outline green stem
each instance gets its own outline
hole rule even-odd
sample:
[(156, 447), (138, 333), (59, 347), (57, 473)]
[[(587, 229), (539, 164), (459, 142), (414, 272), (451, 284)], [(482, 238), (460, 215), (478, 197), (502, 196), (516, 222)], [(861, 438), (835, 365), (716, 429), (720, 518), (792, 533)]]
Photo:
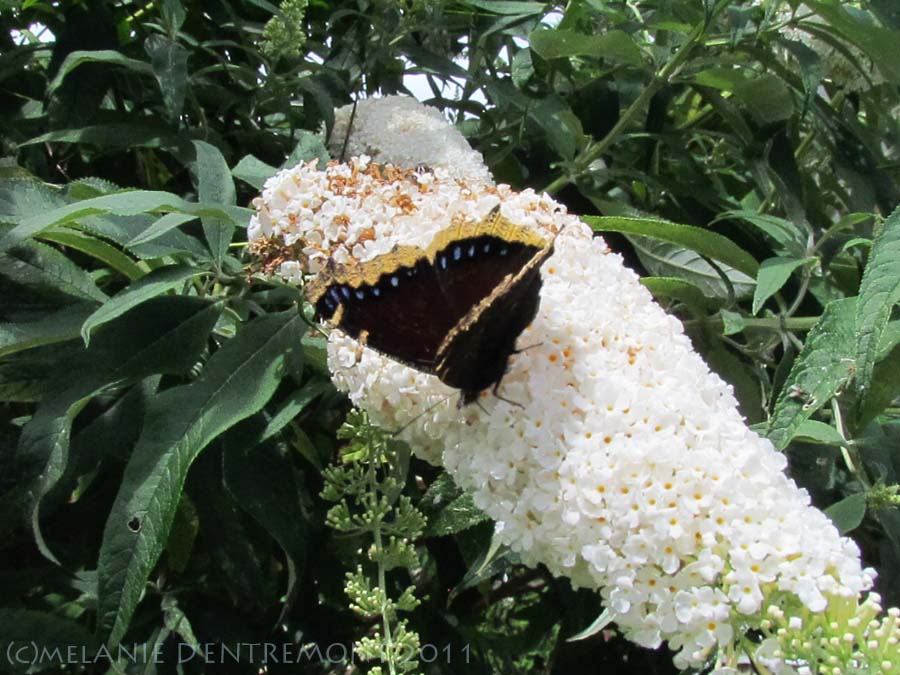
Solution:
[[(743, 325), (748, 328), (795, 331), (801, 332), (811, 330), (819, 321), (821, 317), (786, 317), (783, 320), (777, 317), (763, 318), (751, 318), (743, 318)], [(723, 320), (719, 317), (710, 317), (705, 319), (701, 319), (706, 323), (715, 326), (723, 324)], [(700, 320), (688, 320), (683, 322), (686, 326), (699, 322)]]
[[(394, 663), (394, 650), (390, 623), (388, 612), (386, 573), (383, 557), (383, 546), (381, 534), (381, 519), (380, 515), (372, 525), (372, 530), (377, 558), (377, 565), (378, 587), (382, 595), (381, 606), (381, 616), (384, 635), (383, 641), (384, 647), (383, 652), (387, 657), (387, 663), (390, 675), (396, 675)], [(373, 454), (369, 459), (368, 478), (371, 494), (375, 495), (378, 501), (378, 488), (375, 470), (375, 463), (377, 455)]]
[(649, 84), (624, 112), (611, 130), (598, 142), (588, 145), (574, 161), (572, 171), (558, 177), (544, 188), (546, 193), (553, 195), (587, 170), (591, 163), (605, 153), (621, 133), (631, 122), (635, 116), (645, 108), (653, 96), (678, 70), (705, 31), (705, 24), (700, 24), (694, 28), (688, 39), (677, 51), (674, 56), (653, 78)]

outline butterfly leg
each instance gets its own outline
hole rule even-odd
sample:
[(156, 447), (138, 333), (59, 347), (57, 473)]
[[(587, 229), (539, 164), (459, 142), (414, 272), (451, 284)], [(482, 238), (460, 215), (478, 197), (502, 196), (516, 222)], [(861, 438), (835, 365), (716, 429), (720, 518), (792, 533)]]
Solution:
[(523, 353), (534, 348), (542, 346), (543, 342), (540, 342), (515, 350), (512, 353), (513, 355)]
[(506, 398), (499, 393), (499, 389), (501, 382), (499, 381), (495, 383), (492, 389), (492, 393), (496, 398), (509, 404), (520, 408), (524, 410), (525, 407), (522, 403)]
[[(487, 415), (489, 414), (489, 411), (484, 407), (479, 399), (475, 399), (474, 402), (478, 407), (483, 412)], [(463, 408), (463, 401), (464, 400), (460, 399), (460, 405), (456, 406), (459, 408)]]

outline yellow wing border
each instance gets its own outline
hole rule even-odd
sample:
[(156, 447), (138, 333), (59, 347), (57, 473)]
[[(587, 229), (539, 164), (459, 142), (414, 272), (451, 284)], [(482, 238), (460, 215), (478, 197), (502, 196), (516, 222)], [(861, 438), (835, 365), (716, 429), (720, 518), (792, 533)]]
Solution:
[[(374, 287), (382, 276), (393, 274), (400, 269), (415, 266), (420, 260), (427, 259), (432, 265), (438, 253), (457, 241), (483, 236), (493, 236), (510, 243), (518, 243), (542, 249), (536, 256), (546, 249), (552, 250), (553, 240), (545, 238), (533, 229), (515, 224), (500, 214), (499, 204), (483, 219), (476, 221), (467, 221), (453, 225), (439, 232), (426, 249), (409, 245), (398, 246), (368, 262), (347, 264), (335, 263), (330, 259), (323, 270), (306, 285), (305, 291), (308, 301), (314, 305), (331, 286), (338, 284), (356, 289), (366, 285)], [(499, 288), (511, 280), (507, 279), (488, 297), (493, 297)], [(531, 260), (526, 267), (531, 267)]]

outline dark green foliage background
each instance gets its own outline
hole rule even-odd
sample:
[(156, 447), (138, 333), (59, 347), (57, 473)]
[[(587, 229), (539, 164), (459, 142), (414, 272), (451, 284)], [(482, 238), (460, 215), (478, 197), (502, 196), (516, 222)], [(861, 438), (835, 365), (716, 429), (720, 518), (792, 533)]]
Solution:
[[(427, 74), (435, 104), (457, 123), (500, 181), (552, 192), (622, 252), (657, 298), (684, 321), (697, 349), (736, 390), (746, 417), (790, 455), (792, 475), (861, 547), (888, 604), (900, 604), (900, 519), (895, 492), (900, 451), (900, 323), (891, 319), (900, 294), (900, 190), (900, 16), (893, 0), (810, 0), (793, 15), (791, 4), (676, 0), (542, 2), (310, 0), (303, 25), (266, 44), (262, 27), (281, 10), (266, 0), (120, 2), (27, 0), (0, 4), (0, 490), (0, 643), (43, 646), (141, 644), (164, 655), (150, 670), (176, 673), (179, 644), (271, 643), (321, 647), (299, 665), (268, 664), (269, 672), (345, 672), (334, 659), (352, 642), (377, 628), (349, 612), (341, 584), (369, 542), (337, 536), (324, 526), (321, 470), (340, 454), (335, 434), (349, 407), (328, 381), (322, 339), (307, 328), (299, 289), (249, 274), (244, 248), (249, 203), (275, 168), (327, 153), (316, 131), (332, 129), (335, 108), (367, 95), (403, 92), (405, 74)], [(490, 542), (491, 526), (439, 470), (413, 460), (406, 491), (431, 519), (420, 545), (423, 569), (388, 577), (392, 591), (413, 582), (425, 600), (410, 622), (430, 651), (428, 673), (672, 672), (669, 653), (641, 651), (614, 635), (567, 643), (602, 611), (596, 595), (524, 566), (508, 553), (473, 577)], [(257, 662), (212, 666), (212, 671), (260, 673)], [(198, 657), (179, 667), (186, 672), (204, 672)], [(31, 670), (63, 669), (48, 656)], [(439, 87), (452, 76), (458, 85), (451, 97)], [(106, 672), (111, 664), (102, 658), (86, 671)]]

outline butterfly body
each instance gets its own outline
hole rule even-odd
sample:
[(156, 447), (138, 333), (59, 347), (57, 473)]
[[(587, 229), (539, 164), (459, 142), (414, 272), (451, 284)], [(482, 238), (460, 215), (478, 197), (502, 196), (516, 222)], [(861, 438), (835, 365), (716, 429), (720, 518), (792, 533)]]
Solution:
[(461, 404), (473, 402), (483, 390), (500, 383), (519, 335), (533, 319), (539, 306), (540, 266), (552, 252), (552, 244), (533, 231), (510, 223), (495, 211), (481, 222), (460, 224), (441, 232), (427, 249), (404, 245), (365, 263), (350, 265), (329, 264), (306, 290), (318, 316), (372, 348), (414, 368), (437, 375), (445, 383), (462, 391)]

